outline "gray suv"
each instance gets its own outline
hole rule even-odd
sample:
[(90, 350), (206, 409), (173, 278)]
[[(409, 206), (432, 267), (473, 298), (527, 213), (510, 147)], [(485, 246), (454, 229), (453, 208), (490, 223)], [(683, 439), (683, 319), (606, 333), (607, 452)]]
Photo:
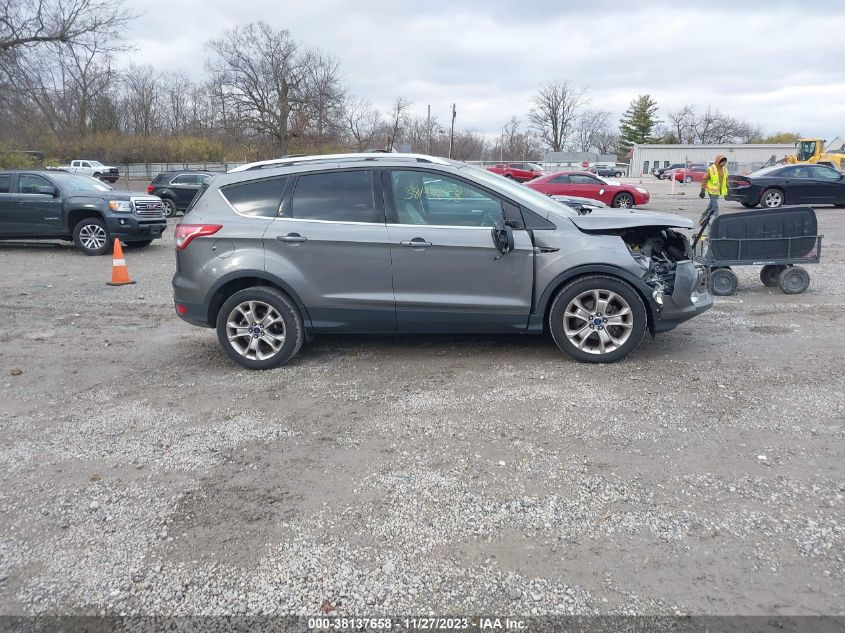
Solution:
[(176, 230), (177, 267), (173, 282), (176, 313), (188, 323), (216, 329), (220, 344), (229, 357), (246, 368), (267, 369), (289, 362), (312, 333), (550, 333), (561, 350), (583, 362), (612, 362), (635, 350), (647, 329), (653, 336), (703, 312), (713, 305), (704, 269), (695, 265), (687, 238), (672, 228), (693, 228), (693, 222), (671, 214), (601, 210), (582, 216), (566, 205), (479, 168), (444, 159), (411, 154), (348, 154), (280, 159), (244, 165), (204, 185)]

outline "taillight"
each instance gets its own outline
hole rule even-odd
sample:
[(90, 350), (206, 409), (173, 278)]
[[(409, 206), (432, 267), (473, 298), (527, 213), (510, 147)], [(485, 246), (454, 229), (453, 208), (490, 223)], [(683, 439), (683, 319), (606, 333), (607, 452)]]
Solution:
[(738, 178), (734, 180), (732, 184), (737, 187), (746, 187), (751, 186), (751, 181), (747, 179), (742, 179)]
[(147, 190), (148, 194), (152, 194), (154, 190), (154, 188), (153, 184), (150, 184), (147, 186)]
[(223, 225), (211, 224), (177, 224), (175, 232), (175, 241), (177, 250), (183, 250), (194, 238), (199, 237), (213, 235), (221, 229)]

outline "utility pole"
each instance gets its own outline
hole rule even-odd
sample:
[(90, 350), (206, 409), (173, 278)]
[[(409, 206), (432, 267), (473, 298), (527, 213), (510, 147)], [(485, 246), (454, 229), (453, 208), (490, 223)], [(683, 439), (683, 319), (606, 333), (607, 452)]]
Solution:
[(428, 137), (427, 154), (430, 155), (432, 154), (432, 140), (431, 117), (431, 108), (430, 103), (427, 107), (427, 135)]
[(500, 146), (500, 163), (503, 162), (503, 150), (504, 146), (505, 130), (505, 126), (502, 127), (502, 132)]
[(452, 158), (452, 153), (454, 138), (454, 127), (456, 115), (456, 105), (454, 102), (452, 106), (451, 127), (450, 138), (448, 158)]

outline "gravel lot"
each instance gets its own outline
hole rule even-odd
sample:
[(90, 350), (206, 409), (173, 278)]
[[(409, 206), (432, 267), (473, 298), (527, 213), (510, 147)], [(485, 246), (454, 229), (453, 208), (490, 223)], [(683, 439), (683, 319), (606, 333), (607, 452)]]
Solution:
[[(65, 244), (0, 244), (0, 305), (2, 357), (0, 384), (0, 614), (396, 614), (407, 613), (594, 614), (845, 614), (845, 445), (843, 441), (845, 353), (845, 211), (827, 208), (817, 211), (826, 246), (807, 293), (791, 297), (761, 285), (756, 267), (739, 269), (741, 291), (696, 320), (644, 344), (630, 358), (612, 366), (583, 366), (560, 354), (549, 337), (318, 337), (286, 368), (262, 373), (243, 371), (225, 359), (211, 330), (195, 329), (177, 320), (172, 307), (173, 231), (146, 250), (125, 253), (136, 286), (108, 288), (111, 259), (84, 257)], [(667, 184), (648, 178), (653, 207), (697, 218), (705, 203), (692, 195), (669, 197)]]

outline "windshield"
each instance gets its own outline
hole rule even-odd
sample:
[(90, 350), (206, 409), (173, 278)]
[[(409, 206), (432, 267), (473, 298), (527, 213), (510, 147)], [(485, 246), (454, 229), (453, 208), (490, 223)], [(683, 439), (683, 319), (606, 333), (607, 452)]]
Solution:
[(60, 185), (63, 190), (71, 192), (82, 192), (86, 191), (97, 192), (104, 192), (114, 190), (111, 186), (91, 177), (75, 174), (59, 172), (54, 172), (49, 175)]
[(797, 143), (797, 156), (798, 160), (804, 161), (809, 159), (815, 154), (816, 146), (816, 141), (801, 141)]
[(781, 165), (776, 165), (762, 168), (756, 171), (750, 173), (749, 176), (765, 176), (778, 175), (784, 167)]
[(464, 169), (471, 170), (473, 178), (495, 190), (500, 191), (523, 203), (535, 212), (546, 213), (568, 216), (577, 215), (575, 211), (561, 203), (554, 200), (549, 197), (523, 185), (475, 166), (465, 164)]
[(526, 163), (526, 168), (532, 171), (543, 171), (542, 167), (540, 165), (533, 163)]
[(95, 160), (88, 160), (89, 164), (94, 167), (99, 167), (104, 166), (103, 163), (100, 162)]

